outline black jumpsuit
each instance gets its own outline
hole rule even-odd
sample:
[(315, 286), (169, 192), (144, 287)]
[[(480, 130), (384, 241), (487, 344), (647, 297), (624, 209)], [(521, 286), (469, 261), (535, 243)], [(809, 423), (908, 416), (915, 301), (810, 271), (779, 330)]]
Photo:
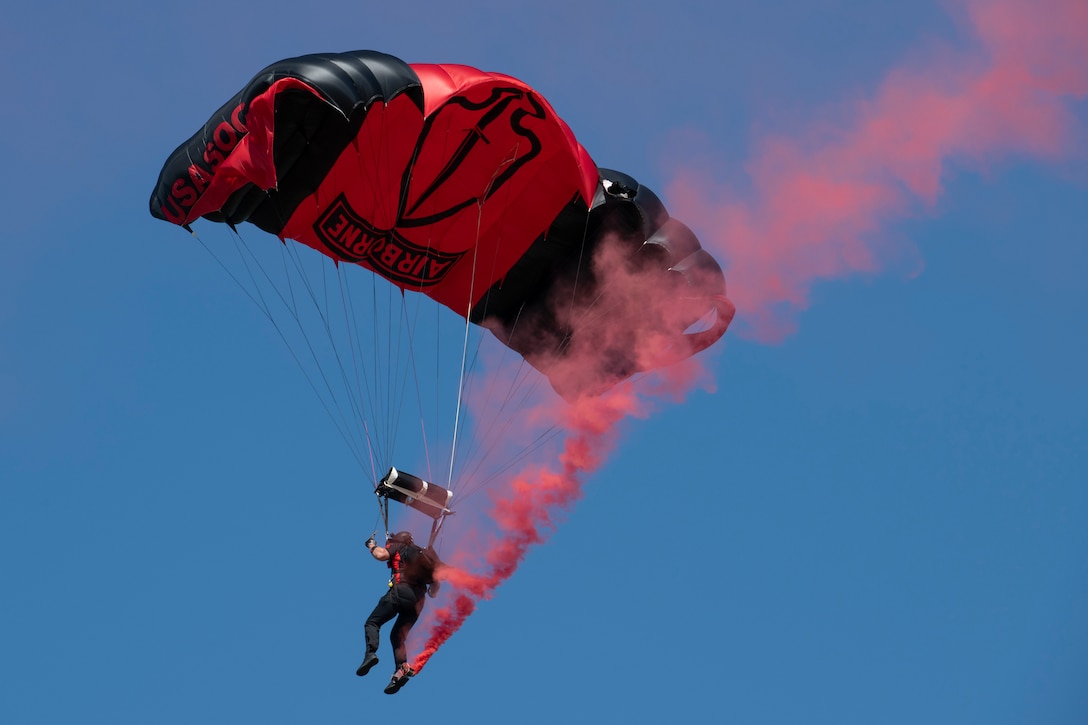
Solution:
[(418, 619), (424, 606), (427, 587), (433, 576), (433, 566), (428, 563), (422, 550), (412, 544), (396, 542), (389, 545), (390, 558), (387, 563), (392, 572), (390, 588), (379, 600), (365, 624), (366, 653), (377, 653), (380, 627), (396, 617), (390, 636), (396, 667), (406, 663), (406, 641), (409, 632)]

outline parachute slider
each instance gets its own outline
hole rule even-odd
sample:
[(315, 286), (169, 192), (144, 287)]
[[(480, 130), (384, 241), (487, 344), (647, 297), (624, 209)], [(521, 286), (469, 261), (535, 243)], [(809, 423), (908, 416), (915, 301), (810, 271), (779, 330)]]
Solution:
[(377, 496), (396, 501), (415, 509), (436, 520), (451, 513), (449, 506), (453, 493), (448, 490), (408, 473), (398, 471), (395, 467), (391, 467), (389, 472), (381, 480), (375, 490)]

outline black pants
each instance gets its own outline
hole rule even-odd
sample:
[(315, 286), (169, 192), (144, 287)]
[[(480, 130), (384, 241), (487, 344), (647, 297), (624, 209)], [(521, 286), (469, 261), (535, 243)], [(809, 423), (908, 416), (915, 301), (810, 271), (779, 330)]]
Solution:
[(379, 645), (379, 632), (381, 627), (395, 617), (397, 618), (390, 633), (390, 640), (393, 648), (395, 664), (399, 666), (407, 661), (406, 654), (406, 640), (409, 632), (418, 619), (423, 608), (425, 591), (414, 588), (403, 583), (393, 586), (382, 596), (366, 621), (365, 627), (366, 653), (376, 653)]

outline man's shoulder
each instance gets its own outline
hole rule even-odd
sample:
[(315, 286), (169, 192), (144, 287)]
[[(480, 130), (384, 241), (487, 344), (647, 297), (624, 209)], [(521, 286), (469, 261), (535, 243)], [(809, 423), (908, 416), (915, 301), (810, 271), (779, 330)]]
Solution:
[(421, 553), (423, 549), (413, 543), (402, 542), (398, 542), (391, 545), (390, 550), (391, 552), (398, 553), (404, 558), (413, 558)]

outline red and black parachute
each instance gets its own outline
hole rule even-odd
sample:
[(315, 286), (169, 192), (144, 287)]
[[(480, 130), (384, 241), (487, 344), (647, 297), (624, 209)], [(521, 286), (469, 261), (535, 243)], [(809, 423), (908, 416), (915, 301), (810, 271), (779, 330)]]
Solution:
[[(733, 316), (721, 269), (688, 228), (669, 216), (658, 197), (627, 175), (597, 167), (547, 101), (520, 80), (459, 65), (407, 64), (383, 52), (357, 52), (309, 55), (277, 62), (264, 69), (167, 159), (149, 203), (152, 216), (186, 227), (199, 216), (233, 226), (247, 221), (283, 240), (296, 240), (337, 261), (361, 265), (407, 291), (421, 292), (485, 328), (543, 372), (564, 398), (599, 393), (632, 374), (690, 356), (721, 337)], [(620, 313), (632, 301), (615, 299), (594, 260), (605, 245), (616, 246), (620, 263), (634, 278), (645, 314)], [(581, 319), (594, 319), (598, 324), (583, 329)]]

